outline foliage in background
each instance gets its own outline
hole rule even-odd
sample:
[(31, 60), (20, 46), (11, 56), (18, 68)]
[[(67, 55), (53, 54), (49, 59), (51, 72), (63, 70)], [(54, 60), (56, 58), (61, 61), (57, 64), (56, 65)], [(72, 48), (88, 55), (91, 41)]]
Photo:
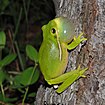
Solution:
[[(38, 80), (39, 76), (39, 71), (37, 67), (38, 63), (37, 65), (38, 59), (38, 53), (31, 45), (27, 45), (26, 48), (26, 53), (29, 58), (34, 62), (34, 65), (27, 68), (22, 72), (18, 72), (20, 73), (18, 74), (11, 79), (8, 74), (8, 71), (6, 71), (5, 67), (10, 64), (10, 63), (16, 59), (16, 54), (10, 54), (8, 55), (4, 58), (0, 60), (0, 85), (1, 89), (0, 96), (0, 101), (2, 101), (8, 103), (13, 101), (17, 101), (18, 99), (17, 95), (15, 98), (10, 98), (6, 97), (5, 92), (3, 88), (3, 84), (6, 79), (8, 81), (4, 84), (6, 85), (7, 84), (7, 86), (9, 89), (9, 85), (10, 86), (11, 89), (17, 90), (19, 91), (24, 95), (22, 101), (22, 105), (24, 105), (24, 102), (27, 96), (29, 88), (29, 86), (33, 84)], [(5, 34), (4, 32), (0, 32), (0, 51), (2, 52), (3, 49), (6, 43), (6, 39)], [(34, 93), (33, 98), (35, 95)], [(8, 83), (10, 84), (8, 85), (9, 84), (6, 83)]]
[[(0, 95), (0, 104), (4, 104), (8, 103), (8, 105), (16, 104), (21, 103), (24, 105), (25, 102), (32, 103), (35, 98), (35, 91), (37, 86), (35, 84), (38, 80), (39, 76), (38, 57), (38, 53), (37, 51), (39, 48), (42, 41), (41, 28), (41, 26), (47, 23), (47, 22), (55, 17), (55, 12), (54, 5), (52, 1), (53, 0), (14, 0), (0, 0), (0, 88), (1, 86)], [(33, 87), (31, 92), (30, 88), (34, 86), (34, 90)], [(36, 51), (35, 47), (34, 49), (35, 46), (37, 49)], [(31, 46), (32, 44), (34, 47)]]

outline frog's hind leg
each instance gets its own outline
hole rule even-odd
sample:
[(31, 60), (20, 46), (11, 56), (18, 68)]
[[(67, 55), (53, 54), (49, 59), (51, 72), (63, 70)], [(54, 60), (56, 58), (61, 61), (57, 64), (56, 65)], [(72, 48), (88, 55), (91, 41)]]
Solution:
[[(70, 75), (70, 77), (65, 80), (59, 87), (56, 91), (58, 92), (56, 93), (61, 93), (62, 92), (74, 82), (81, 77), (86, 77), (84, 74), (84, 72), (88, 69), (86, 68), (82, 70), (81, 70), (77, 69), (77, 70), (76, 69), (74, 74)], [(79, 73), (78, 71), (79, 70)]]
[[(47, 81), (49, 84), (52, 85), (52, 84), (59, 84), (59, 83), (62, 83), (57, 90), (58, 93), (59, 93), (65, 90), (68, 86), (71, 85), (74, 81), (77, 80), (79, 77), (85, 77), (85, 75), (83, 75), (85, 71), (87, 70), (87, 68), (83, 69), (83, 70), (80, 70), (80, 66), (76, 70), (72, 70), (73, 71), (67, 72), (67, 73), (63, 74), (60, 76), (54, 79), (51, 79)], [(63, 83), (62, 82), (63, 82)]]

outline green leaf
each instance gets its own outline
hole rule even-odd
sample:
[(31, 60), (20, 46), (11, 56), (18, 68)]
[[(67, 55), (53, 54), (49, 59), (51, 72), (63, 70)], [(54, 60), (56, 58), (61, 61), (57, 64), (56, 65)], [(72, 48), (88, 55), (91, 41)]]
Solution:
[[(33, 84), (38, 80), (39, 76), (39, 70), (35, 69), (35, 71), (34, 68), (35, 67), (30, 67), (25, 70), (20, 74), (16, 76), (15, 75), (14, 81), (15, 85), (19, 85), (21, 84), (25, 86)], [(31, 77), (31, 75), (32, 76), (32, 80), (31, 78), (30, 84), (29, 81)], [(33, 74), (33, 77), (32, 75), (32, 72)], [(34, 69), (34, 73), (33, 72), (33, 71)], [(16, 84), (16, 83), (17, 83), (18, 84)]]
[(2, 84), (6, 77), (6, 75), (1, 69), (0, 71), (0, 86)]
[(38, 62), (38, 53), (36, 49), (32, 46), (31, 45), (27, 45), (26, 48), (26, 52), (28, 57), (35, 62)]
[(0, 67), (6, 66), (12, 62), (16, 57), (16, 54), (10, 54), (8, 55), (3, 59), (0, 61)]
[(9, 0), (0, 0), (0, 13), (3, 12), (8, 5), (9, 4)]
[[(16, 101), (17, 99), (16, 97), (12, 98), (14, 97), (11, 98), (5, 97), (5, 100), (2, 94), (0, 94), (0, 101), (7, 102), (7, 103)], [(1, 104), (0, 103), (0, 105), (1, 105)]]
[(13, 83), (12, 88), (17, 88), (15, 89), (23, 88), (25, 87), (21, 84), (20, 80), (21, 82), (21, 75), (18, 75), (14, 77), (14, 85)]
[(36, 93), (34, 92), (29, 94), (28, 93), (28, 97), (35, 97), (36, 95)]
[(4, 32), (2, 30), (0, 33), (0, 49), (4, 48), (4, 47), (6, 43), (6, 36)]

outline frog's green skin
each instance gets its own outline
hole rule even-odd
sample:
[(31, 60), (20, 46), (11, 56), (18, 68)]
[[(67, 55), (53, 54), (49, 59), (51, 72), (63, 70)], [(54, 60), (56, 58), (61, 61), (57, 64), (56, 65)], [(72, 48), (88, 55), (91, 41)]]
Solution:
[[(76, 39), (75, 34), (75, 32), (73, 24), (66, 18), (62, 17), (58, 17), (60, 18), (55, 18), (55, 19), (50, 21), (46, 26), (45, 24), (42, 28), (43, 32), (43, 41), (39, 51), (39, 63), (41, 71), (44, 76), (45, 80), (51, 85), (52, 84), (56, 84), (63, 83), (58, 87), (57, 92), (60, 93), (64, 91), (64, 90), (76, 80), (80, 77), (84, 77), (84, 73), (87, 68), (82, 70), (81, 71), (79, 66), (78, 69), (67, 73), (63, 73), (65, 72), (68, 61), (68, 51), (66, 50), (71, 50), (75, 48), (77, 46), (83, 41), (87, 39), (85, 38), (81, 38), (81, 37), (83, 34), (84, 33), (80, 34)], [(71, 44), (68, 44), (69, 43)]]

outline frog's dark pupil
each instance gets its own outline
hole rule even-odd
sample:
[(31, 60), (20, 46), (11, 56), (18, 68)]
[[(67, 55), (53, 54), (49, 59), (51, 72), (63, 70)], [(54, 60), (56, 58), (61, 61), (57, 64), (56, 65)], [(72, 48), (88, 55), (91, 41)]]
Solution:
[(53, 27), (52, 29), (52, 33), (55, 34), (56, 32), (56, 31)]

